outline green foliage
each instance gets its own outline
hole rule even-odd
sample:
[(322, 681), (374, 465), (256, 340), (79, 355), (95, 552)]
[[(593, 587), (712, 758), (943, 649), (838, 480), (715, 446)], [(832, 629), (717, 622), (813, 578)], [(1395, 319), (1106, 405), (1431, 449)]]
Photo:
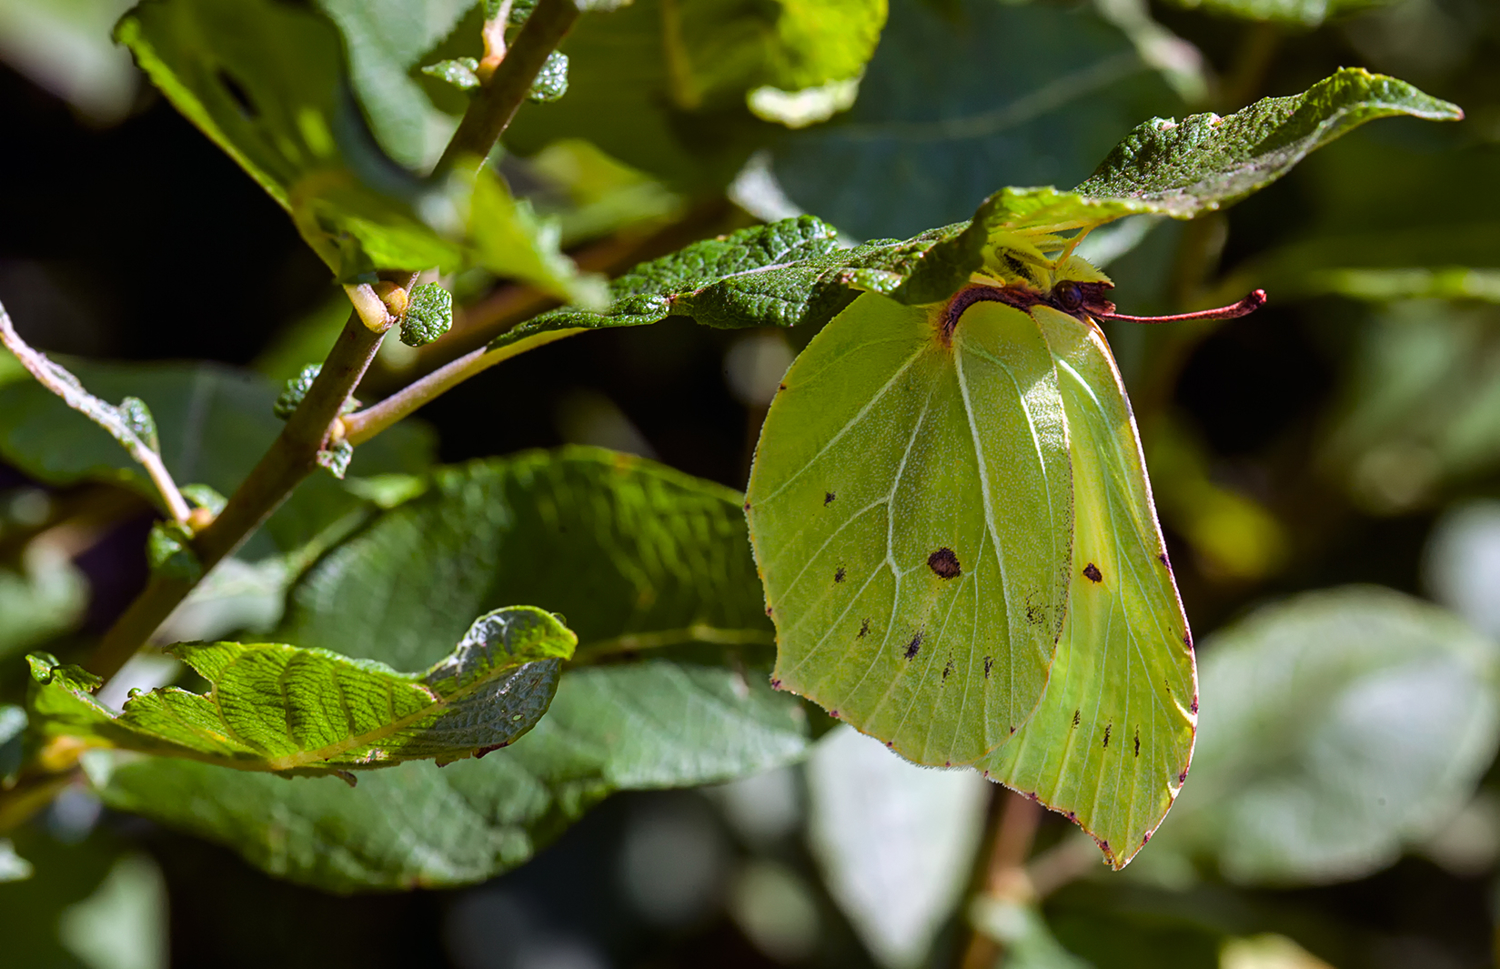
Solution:
[(1463, 805), (1478, 778), (1493, 760), (1500, 737), (1500, 647), (1443, 610), (1383, 588), (1352, 587), (1303, 595), (1260, 611), (1206, 643), (1201, 675), (1203, 718), (1192, 778), (1177, 810), (1144, 856), (1147, 871), (1171, 877), (1174, 856), (1213, 862), (1226, 878), (1239, 883), (1319, 883), (1358, 877), (1394, 861), (1404, 843), (1430, 836)]
[[(409, 148), (396, 156), (414, 166), (424, 149), (410, 145), (427, 130), (425, 97), (405, 75), (393, 75), (391, 66), (419, 56), (429, 41), (446, 33), (440, 14), (468, 8), (461, 0), (433, 0), (434, 16), (403, 3), (355, 4), (332, 0), (322, 5), (345, 32), (311, 11), (262, 0), (154, 0), (139, 7), (119, 24), (118, 37), (172, 103), (242, 166), (291, 215), (303, 237), (341, 281), (380, 269), (442, 267), (446, 272), (477, 264), (503, 275), (514, 275), (568, 298), (582, 297), (575, 270), (539, 225), (524, 216), (493, 172), (426, 181), (395, 164), (371, 141), (355, 108), (341, 93), (349, 82), (360, 91), (375, 129), (391, 145)], [(341, 38), (351, 50), (352, 80), (344, 68)], [(399, 6), (402, 15), (381, 18)]]
[[(413, 763), (362, 778), (355, 793), (326, 782), (262, 783), (270, 779), (174, 759), (121, 763), (101, 792), (108, 803), (229, 844), (256, 864), (285, 877), (340, 891), (473, 882), (519, 864), (612, 790), (684, 786), (724, 780), (787, 762), (803, 752), (807, 726), (801, 705), (770, 690), (762, 672), (771, 641), (737, 494), (648, 462), (591, 449), (575, 448), (436, 470), (426, 491), (387, 512), (321, 560), (297, 585), (279, 637), (403, 667), (431, 661), (459, 615), (522, 596), (566, 616), (579, 638), (576, 663), (602, 662), (565, 671), (550, 710), (531, 733), (503, 751), (442, 769)], [(348, 609), (349, 602), (381, 602), (380, 610)], [(640, 652), (653, 658), (622, 662)]]
[(563, 97), (568, 89), (568, 56), (554, 50), (548, 57), (541, 71), (539, 72), (528, 96), (531, 101), (541, 103), (548, 103), (556, 101)]
[(438, 283), (425, 283), (410, 290), (408, 307), (402, 317), (400, 334), (402, 342), (409, 346), (421, 346), (440, 338), (452, 325), (453, 316), (452, 295)]
[(203, 696), (169, 686), (131, 697), (117, 716), (91, 697), (100, 680), (77, 666), (63, 666), (45, 653), (30, 656), (34, 685), (28, 702), (33, 728), (45, 735), (75, 737), (95, 745), (189, 758), (240, 769), (311, 775), (390, 766), (407, 760), (434, 759), (441, 765), (506, 746), (530, 729), (548, 708), (561, 663), (571, 656), (577, 639), (554, 615), (531, 607), (512, 607), (487, 613), (476, 620), (451, 654), (420, 674), (402, 674), (377, 661), (355, 661), (329, 651), (276, 644), (182, 643), (168, 651), (210, 682), (211, 691)]
[(684, 3), (638, 0), (609, 14), (585, 16), (560, 48), (570, 59), (569, 94), (555, 104), (524, 106), (503, 139), (508, 148), (532, 156), (553, 141), (573, 137), (586, 138), (617, 159), (686, 189), (726, 185), (751, 151), (777, 131), (749, 115), (744, 99), (763, 85), (791, 92), (857, 76), (876, 45), (887, 12), (884, 0), (776, 0), (758, 5), (715, 0)]
[[(278, 395), (268, 380), (213, 364), (113, 364), (68, 362), (85, 383), (108, 397), (136, 391), (148, 402), (158, 421), (162, 460), (177, 482), (200, 482), (223, 494), (232, 493), (283, 427), (273, 412)], [(158, 496), (148, 477), (107, 434), (72, 412), (58, 398), (31, 380), (0, 385), (0, 458), (35, 479), (61, 487), (91, 480), (117, 483), (153, 500)], [(267, 531), (283, 552), (295, 550), (360, 501), (331, 480), (307, 482), (270, 520)], [(434, 445), (430, 430), (407, 421), (361, 448), (352, 474), (412, 473), (429, 465)], [(267, 552), (263, 539), (249, 549), (255, 556)], [(306, 370), (300, 379), (311, 385)]]
[(1407, 83), (1356, 68), (1345, 68), (1297, 96), (1265, 99), (1224, 119), (1212, 114), (1195, 115), (1180, 121), (1156, 119), (1138, 126), (1115, 148), (1091, 177), (1077, 187), (1079, 194), (1145, 203), (1149, 210), (1182, 219), (1231, 204), (1276, 181), (1311, 152), (1372, 119), (1402, 115), (1432, 120), (1460, 120), (1464, 115), (1456, 105), (1428, 96)]
[(779, 139), (772, 147), (771, 171), (790, 201), (860, 239), (913, 235), (929, 226), (965, 219), (1002, 179), (1013, 185), (1072, 185), (1087, 175), (1117, 140), (1142, 118), (1179, 113), (1184, 106), (1158, 72), (1138, 55), (1128, 36), (1088, 5), (1014, 4), (969, 0), (947, 14), (927, 4), (906, 0), (892, 4), (890, 24), (860, 83), (858, 102), (832, 122)]
[(1172, 0), (1176, 5), (1191, 9), (1201, 9), (1210, 13), (1256, 21), (1265, 21), (1307, 28), (1316, 27), (1326, 20), (1388, 4), (1395, 0)]
[(202, 564), (190, 546), (191, 536), (185, 528), (175, 522), (158, 521), (153, 524), (147, 540), (146, 549), (147, 562), (152, 571), (172, 578), (195, 581), (202, 577)]

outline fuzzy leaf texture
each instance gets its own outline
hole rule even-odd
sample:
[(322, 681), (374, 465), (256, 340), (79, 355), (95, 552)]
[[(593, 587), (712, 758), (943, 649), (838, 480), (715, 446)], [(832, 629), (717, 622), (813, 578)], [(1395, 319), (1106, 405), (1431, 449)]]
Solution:
[(509, 745), (542, 718), (555, 692), (561, 663), (571, 656), (577, 639), (554, 615), (531, 607), (508, 607), (479, 617), (451, 654), (420, 674), (402, 674), (377, 661), (351, 659), (328, 651), (277, 644), (183, 643), (168, 650), (211, 683), (211, 691), (201, 695), (170, 686), (131, 697), (117, 716), (91, 697), (98, 678), (75, 666), (65, 666), (43, 653), (30, 656), (33, 680), (29, 703), (33, 726), (46, 735), (75, 737), (90, 744), (192, 759), (243, 770), (312, 775), (390, 766), (409, 760), (455, 761)]

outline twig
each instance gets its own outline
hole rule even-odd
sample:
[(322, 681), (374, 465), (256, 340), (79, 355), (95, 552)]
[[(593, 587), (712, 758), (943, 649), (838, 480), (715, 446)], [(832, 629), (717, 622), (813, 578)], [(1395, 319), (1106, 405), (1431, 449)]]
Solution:
[(485, 159), (529, 93), (536, 78), (550, 55), (578, 19), (580, 11), (575, 0), (540, 0), (490, 77), (477, 91), (436, 167), (438, 174), (452, 170), (462, 158), (473, 158), (477, 165)]
[(191, 511), (153, 444), (143, 439), (137, 429), (127, 421), (120, 407), (109, 404), (87, 392), (78, 379), (68, 371), (28, 345), (18, 334), (4, 307), (0, 304), (0, 341), (42, 385), (62, 399), (65, 404), (83, 414), (115, 438), (146, 471), (161, 495), (172, 517), (179, 523), (186, 523)]
[[(316, 455), (324, 444), (335, 419), (377, 351), (382, 335), (370, 331), (356, 312), (351, 315), (309, 391), (274, 443), (225, 505), (224, 509), (192, 542), (204, 574), (237, 549), (316, 467)], [(86, 666), (107, 680), (141, 647), (197, 583), (193, 581), (154, 574), (145, 589), (106, 634)]]
[(342, 418), (345, 439), (355, 446), (368, 440), (458, 384), (503, 361), (535, 348), (585, 331), (582, 327), (540, 333), (493, 350), (482, 348), (471, 352), (430, 373), (376, 404)]
[[(1012, 901), (1028, 902), (1035, 896), (1024, 865), (1039, 825), (1043, 810), (1037, 802), (1007, 789), (1000, 788), (995, 792), (999, 804), (998, 823), (991, 836), (983, 892), (991, 897)], [(971, 936), (961, 964), (962, 969), (991, 969), (1001, 953), (998, 942), (975, 930)]]

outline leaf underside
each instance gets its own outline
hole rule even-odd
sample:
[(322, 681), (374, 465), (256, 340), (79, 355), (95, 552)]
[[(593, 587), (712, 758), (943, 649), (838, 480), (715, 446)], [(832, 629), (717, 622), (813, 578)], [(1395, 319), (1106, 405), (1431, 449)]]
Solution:
[(389, 766), (406, 760), (434, 759), (443, 764), (508, 745), (534, 725), (546, 711), (556, 687), (561, 662), (571, 656), (577, 638), (550, 613), (530, 607), (510, 607), (481, 616), (450, 655), (421, 674), (401, 674), (378, 662), (353, 660), (329, 651), (276, 644), (184, 643), (169, 650), (213, 685), (206, 695), (168, 686), (130, 698), (117, 716), (94, 700), (89, 691), (98, 681), (77, 667), (62, 666), (44, 655), (31, 657), (34, 681), (30, 704), (36, 724), (45, 734), (76, 737), (99, 745), (199, 760), (222, 766), (288, 774), (317, 774)]

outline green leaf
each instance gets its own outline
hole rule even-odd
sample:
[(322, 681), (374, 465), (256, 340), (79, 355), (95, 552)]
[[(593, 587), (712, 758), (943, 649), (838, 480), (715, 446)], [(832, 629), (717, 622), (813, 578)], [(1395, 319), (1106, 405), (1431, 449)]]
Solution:
[(558, 51), (552, 51), (549, 55), (533, 84), (528, 96), (531, 101), (539, 103), (549, 103), (557, 100), (564, 96), (568, 89), (568, 57)]
[(14, 566), (0, 568), (0, 659), (40, 644), (75, 627), (83, 619), (89, 596), (87, 579), (64, 551), (33, 543)]
[(911, 235), (931, 225), (966, 219), (1002, 177), (1014, 185), (1071, 185), (1085, 177), (1112, 146), (1141, 118), (1180, 111), (1185, 104), (1138, 54), (1129, 37), (1087, 5), (1014, 4), (969, 0), (950, 13), (910, 0), (895, 2), (880, 46), (866, 70), (853, 108), (832, 122), (786, 136), (771, 147), (774, 178), (793, 203), (861, 239)]
[(11, 842), (6, 839), (0, 839), (0, 883), (22, 881), (30, 878), (34, 872), (32, 864), (17, 854)]
[(1178, 6), (1190, 9), (1200, 9), (1209, 13), (1255, 21), (1270, 22), (1310, 28), (1319, 26), (1326, 20), (1389, 4), (1395, 0), (1170, 0)]
[(524, 863), (611, 791), (708, 784), (784, 764), (804, 751), (806, 726), (801, 709), (766, 688), (763, 676), (744, 677), (728, 669), (655, 660), (575, 670), (564, 675), (549, 712), (531, 732), (507, 749), (440, 768), (416, 761), (362, 776), (356, 791), (330, 779), (284, 779), (176, 759), (150, 758), (120, 764), (100, 792), (106, 804), (230, 846), (256, 866), (277, 876), (338, 893), (473, 884)]
[[(401, 667), (432, 661), (434, 647), (461, 634), (461, 616), (479, 613), (506, 601), (533, 601), (566, 617), (579, 639), (579, 658), (691, 643), (742, 645), (768, 657), (772, 636), (748, 548), (737, 494), (643, 460), (590, 448), (570, 448), (437, 469), (425, 493), (391, 510), (322, 559), (293, 590), (287, 620), (278, 635), (289, 641), (376, 657)], [(380, 602), (379, 610), (348, 610), (349, 602)]]
[[(592, 449), (571, 448), (437, 470), (426, 491), (391, 510), (319, 560), (297, 585), (280, 638), (409, 667), (433, 661), (460, 614), (526, 596), (565, 616), (579, 638), (577, 662), (590, 664), (565, 672), (547, 717), (511, 748), (442, 769), (414, 763), (363, 777), (356, 792), (328, 781), (266, 782), (270, 778), (178, 760), (154, 759), (120, 765), (101, 792), (107, 803), (225, 843), (272, 873), (337, 891), (472, 883), (519, 864), (612, 790), (685, 786), (721, 781), (788, 762), (804, 751), (808, 724), (800, 704), (770, 690), (763, 672), (773, 638), (749, 552), (739, 495), (646, 461)], [(349, 608), (350, 603), (380, 603), (379, 609)]]
[(1148, 206), (1142, 209), (1184, 219), (1234, 203), (1277, 180), (1310, 153), (1364, 123), (1377, 118), (1405, 115), (1434, 121), (1462, 119), (1463, 113), (1457, 106), (1427, 95), (1405, 82), (1356, 68), (1343, 69), (1296, 96), (1264, 99), (1226, 118), (1211, 114), (1193, 115), (1180, 122), (1156, 118), (1137, 127), (1112, 151), (1094, 174), (1075, 189), (1079, 194), (1104, 199), (1120, 199)]
[(436, 759), (440, 765), (509, 745), (539, 720), (553, 697), (561, 662), (571, 657), (577, 639), (554, 615), (532, 607), (510, 607), (481, 615), (451, 654), (421, 674), (402, 674), (375, 660), (356, 661), (328, 651), (277, 644), (183, 643), (167, 650), (209, 681), (212, 690), (203, 696), (170, 686), (131, 697), (117, 716), (91, 697), (99, 680), (77, 666), (63, 666), (45, 653), (30, 656), (34, 685), (28, 701), (33, 728), (46, 735), (75, 737), (97, 745), (194, 759), (239, 769), (294, 774), (322, 774), (390, 766), (407, 760)]
[(819, 333), (788, 371), (763, 427), (747, 495), (747, 518), (779, 638), (775, 680), (920, 764), (972, 764), (1004, 743), (1030, 717), (1042, 695), (1067, 606), (1072, 490), (1063, 404), (1049, 348), (1033, 317), (1000, 302), (978, 302), (950, 327), (945, 308), (922, 309), (866, 294)]
[[(223, 494), (231, 494), (282, 430), (273, 410), (278, 395), (272, 383), (256, 375), (212, 364), (134, 364), (67, 361), (70, 368), (94, 391), (111, 398), (136, 393), (148, 403), (158, 422), (161, 458), (176, 481), (202, 483)], [(88, 480), (118, 483), (155, 502), (158, 496), (148, 477), (106, 433), (70, 410), (59, 398), (31, 380), (0, 385), (0, 458), (35, 479), (62, 487)], [(268, 522), (267, 532), (283, 551), (295, 550), (360, 501), (324, 475), (306, 481)], [(429, 429), (407, 421), (359, 448), (351, 473), (419, 472), (430, 464), (435, 443)], [(246, 554), (256, 558), (269, 551), (264, 541), (253, 541)]]
[(1397, 860), (1403, 845), (1429, 837), (1468, 801), (1500, 742), (1500, 648), (1442, 609), (1390, 590), (1374, 587), (1348, 587), (1303, 595), (1263, 609), (1206, 642), (1201, 674), (1203, 713), (1191, 784), (1147, 853), (1144, 875), (1177, 856), (1216, 862), (1223, 876), (1239, 884), (1322, 883), (1360, 878)]
[(342, 281), (379, 269), (440, 269), (450, 273), (476, 264), (518, 278), (568, 299), (579, 298), (575, 269), (547, 236), (518, 212), (493, 171), (423, 180), (378, 148), (346, 92), (352, 83), (363, 97), (378, 135), (399, 161), (415, 166), (442, 149), (454, 121), (432, 113), (426, 97), (406, 72), (469, 5), (459, 0), (385, 0), (375, 5), (328, 0), (319, 3), (344, 31), (353, 71), (346, 70), (339, 29), (312, 10), (266, 0), (149, 0), (122, 21), (116, 35), (177, 108), (235, 160), (291, 215), (304, 239)]
[[(337, 26), (349, 64), (348, 72), (358, 99), (383, 150), (407, 168), (426, 171), (438, 160), (456, 125), (456, 120), (438, 110), (410, 74), (423, 57), (458, 27), (474, 4), (473, 0), (316, 0), (315, 6)], [(480, 38), (475, 30), (471, 43), (477, 49)]]
[(401, 319), (400, 337), (404, 344), (415, 347), (424, 345), (441, 337), (451, 327), (453, 319), (452, 295), (438, 283), (426, 283), (413, 288), (409, 294), (409, 303)]
[(686, 4), (641, 0), (619, 10), (584, 17), (560, 46), (569, 59), (569, 93), (557, 103), (524, 105), (503, 139), (507, 147), (529, 157), (560, 138), (585, 138), (624, 163), (685, 188), (712, 189), (728, 184), (750, 153), (782, 129), (756, 120), (745, 107), (746, 96), (763, 86), (792, 91), (855, 77), (874, 50), (886, 14), (884, 0), (776, 0), (758, 5), (719, 0)]
[(1161, 823), (1185, 778), (1193, 749), (1198, 698), (1191, 638), (1156, 519), (1134, 419), (1110, 351), (1098, 328), (1040, 305), (1032, 310), (1055, 360), (1067, 423), (1073, 472), (1072, 575), (1067, 614), (1045, 692), (1036, 713), (1017, 735), (979, 765), (993, 778), (1068, 816), (1094, 837), (1115, 869), (1125, 866)]

